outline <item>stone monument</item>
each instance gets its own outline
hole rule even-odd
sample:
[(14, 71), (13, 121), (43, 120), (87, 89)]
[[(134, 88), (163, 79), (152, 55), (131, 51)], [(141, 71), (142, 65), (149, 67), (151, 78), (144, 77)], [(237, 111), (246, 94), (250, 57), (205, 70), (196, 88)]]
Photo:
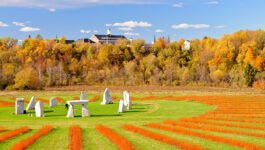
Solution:
[(56, 99), (54, 98), (56, 97), (52, 97), (50, 100), (50, 107), (57, 106), (58, 104)]
[(88, 104), (88, 100), (74, 100), (70, 101), (67, 101), (67, 104), (70, 105), (67, 115), (67, 117), (74, 117), (74, 105), (82, 105), (82, 117), (89, 117), (90, 115), (90, 113), (87, 107), (86, 108), (86, 104)]
[(110, 95), (110, 90), (107, 88), (106, 88), (103, 95), (103, 100), (101, 104), (110, 104), (112, 101), (112, 97)]
[(118, 113), (124, 113), (125, 111), (124, 101), (122, 100), (120, 100), (119, 104), (119, 108)]
[(35, 108), (35, 97), (33, 96), (30, 101), (28, 105), (27, 106), (26, 110), (34, 110)]
[(42, 101), (38, 101), (35, 106), (35, 109), (36, 117), (43, 117), (44, 115), (44, 105)]
[(87, 100), (87, 94), (83, 92), (81, 92), (80, 100)]
[(24, 98), (16, 98), (15, 112), (17, 114), (24, 114)]

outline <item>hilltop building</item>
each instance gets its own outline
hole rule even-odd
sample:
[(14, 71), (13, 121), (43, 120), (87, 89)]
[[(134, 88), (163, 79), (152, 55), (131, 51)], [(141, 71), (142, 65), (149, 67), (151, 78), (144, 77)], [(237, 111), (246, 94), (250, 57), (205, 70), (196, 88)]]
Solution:
[(111, 34), (111, 30), (109, 29), (108, 28), (107, 33), (106, 35), (102, 35), (98, 34), (92, 35), (93, 36), (89, 39), (95, 43), (100, 44), (98, 43), (103, 44), (113, 44), (117, 43), (118, 40), (123, 39), (128, 39), (123, 35), (113, 35)]
[(182, 46), (182, 49), (185, 50), (190, 50), (190, 41), (188, 40), (186, 40)]

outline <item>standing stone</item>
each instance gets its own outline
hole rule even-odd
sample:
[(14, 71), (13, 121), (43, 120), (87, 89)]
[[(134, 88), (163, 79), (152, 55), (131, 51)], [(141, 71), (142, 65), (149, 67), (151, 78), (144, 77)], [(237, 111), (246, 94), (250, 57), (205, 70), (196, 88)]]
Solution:
[(103, 95), (103, 100), (101, 104), (110, 104), (112, 101), (112, 97), (110, 95), (110, 90), (107, 88), (106, 88)]
[(27, 106), (26, 110), (34, 110), (35, 108), (35, 97), (33, 96), (30, 101), (28, 105)]
[(50, 100), (50, 107), (57, 106), (58, 104), (56, 99), (54, 98), (56, 97), (52, 97)]
[(125, 111), (124, 101), (122, 100), (120, 100), (119, 104), (119, 108), (118, 112), (120, 113), (124, 113)]
[(43, 117), (44, 115), (44, 105), (42, 101), (38, 101), (35, 106), (35, 109), (36, 117)]
[(81, 92), (80, 100), (87, 100), (87, 94), (83, 92)]
[(127, 106), (128, 106), (128, 105), (130, 101), (130, 96), (128, 92), (126, 91), (125, 90), (123, 95), (124, 99), (124, 105)]
[(17, 98), (16, 101), (15, 113), (18, 114), (24, 114), (24, 98)]
[(69, 111), (68, 109), (67, 117), (74, 117), (74, 109), (73, 105), (70, 104)]
[(128, 110), (131, 110), (132, 108), (132, 102), (130, 100), (127, 107)]
[(82, 104), (82, 117), (90, 117), (90, 113), (86, 105), (84, 104)]

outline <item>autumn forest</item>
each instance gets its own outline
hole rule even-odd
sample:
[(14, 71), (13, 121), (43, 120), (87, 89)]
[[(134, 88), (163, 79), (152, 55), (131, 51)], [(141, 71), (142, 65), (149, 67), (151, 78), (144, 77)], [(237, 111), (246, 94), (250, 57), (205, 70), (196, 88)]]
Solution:
[(91, 44), (78, 41), (73, 44), (66, 44), (64, 35), (61, 39), (44, 39), (39, 35), (34, 38), (26, 38), (20, 46), (17, 40), (9, 37), (0, 39), (0, 89), (41, 89), (52, 86), (81, 85), (148, 85), (171, 86), (207, 86), (230, 87), (240, 88), (247, 87), (253, 87), (257, 89), (265, 89), (265, 31), (260, 29), (256, 31), (242, 30), (229, 35), (225, 35), (219, 39), (207, 37), (191, 40), (191, 50), (184, 50), (182, 46), (185, 40), (173, 41), (163, 40), (160, 36), (152, 46), (148, 49), (144, 40), (138, 39), (132, 41), (126, 40), (121, 40), (114, 45), (109, 44), (99, 45)]

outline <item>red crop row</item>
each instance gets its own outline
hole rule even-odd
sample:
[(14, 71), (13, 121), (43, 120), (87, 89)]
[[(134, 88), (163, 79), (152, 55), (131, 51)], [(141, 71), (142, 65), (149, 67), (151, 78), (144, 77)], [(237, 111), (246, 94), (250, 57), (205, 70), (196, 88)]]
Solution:
[(30, 130), (28, 127), (22, 127), (11, 131), (9, 131), (5, 133), (0, 136), (0, 144), (3, 140), (4, 141), (10, 138), (24, 133)]
[(90, 98), (90, 102), (95, 102), (97, 99), (98, 101), (99, 95), (95, 95), (91, 100)]
[(5, 128), (4, 127), (0, 127), (0, 132), (5, 131)]
[(41, 129), (36, 133), (32, 136), (27, 138), (15, 144), (13, 148), (10, 149), (12, 150), (23, 150), (25, 149), (36, 141), (43, 136), (48, 134), (48, 133), (52, 131), (53, 127), (51, 126), (43, 126), (42, 129)]
[(235, 134), (244, 135), (250, 136), (261, 137), (265, 138), (265, 134), (259, 133), (254, 133), (243, 131), (234, 130), (217, 127), (205, 126), (198, 125), (192, 124), (191, 124), (180, 122), (178, 122), (169, 120), (167, 121), (162, 122), (165, 124), (169, 124), (174, 126), (178, 126), (188, 128), (198, 129), (200, 130), (211, 131), (223, 133)]
[(165, 126), (158, 124), (154, 123), (150, 123), (145, 125), (152, 128), (154, 128), (158, 129), (172, 132), (185, 135), (197, 137), (202, 138), (216, 142), (218, 142), (228, 144), (230, 145), (239, 147), (247, 149), (258, 150), (265, 150), (265, 148), (254, 144), (239, 140), (232, 139), (218, 136), (193, 131), (181, 128), (177, 128)]
[(78, 96), (74, 96), (73, 99), (75, 100), (79, 100), (79, 97)]
[(14, 106), (16, 104), (13, 102), (9, 102), (0, 100), (0, 107), (5, 107)]
[(60, 97), (56, 97), (56, 100), (61, 103), (64, 103), (64, 100)]
[(180, 121), (195, 123), (203, 124), (216, 125), (221, 126), (234, 127), (241, 128), (252, 129), (261, 130), (265, 130), (265, 127), (263, 126), (258, 126), (252, 125), (254, 126), (249, 125), (237, 124), (230, 123), (216, 122), (205, 120), (198, 120), (190, 118), (184, 118), (179, 120), (182, 120)]
[[(23, 100), (25, 101), (23, 102), (28, 104), (30, 102), (26, 100)], [(16, 101), (16, 98), (10, 98), (10, 100), (12, 100)]]
[(82, 141), (81, 128), (78, 126), (71, 126), (69, 129), (69, 150), (81, 150), (82, 148)]
[(137, 127), (130, 125), (125, 125), (121, 127), (130, 131), (135, 132), (142, 135), (158, 141), (162, 142), (178, 147), (182, 149), (195, 150), (203, 150), (206, 149), (202, 147), (188, 142), (183, 141), (179, 141), (175, 139), (156, 133), (150, 131)]
[(49, 104), (49, 101), (45, 99), (41, 98), (36, 98), (36, 100), (43, 101), (41, 102)]
[(119, 149), (124, 150), (133, 150), (135, 149), (128, 140), (124, 138), (110, 129), (104, 126), (100, 125), (96, 125), (95, 128), (95, 129), (106, 137), (119, 147)]
[(265, 123), (265, 121), (259, 120), (251, 120), (241, 119), (229, 118), (225, 118), (211, 117), (201, 116), (195, 117), (198, 119), (212, 120), (223, 121), (232, 121), (241, 122), (256, 123)]

